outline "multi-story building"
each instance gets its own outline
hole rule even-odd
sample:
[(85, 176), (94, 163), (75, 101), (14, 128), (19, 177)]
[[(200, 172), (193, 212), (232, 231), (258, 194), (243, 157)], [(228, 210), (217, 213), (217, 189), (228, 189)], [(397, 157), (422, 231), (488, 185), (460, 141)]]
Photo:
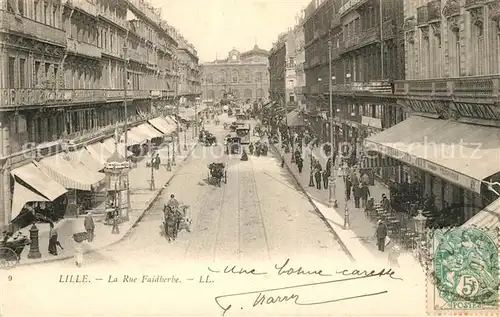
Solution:
[(390, 176), (394, 181), (418, 184), (422, 195), (433, 196), (436, 207), (441, 209), (452, 204), (461, 210), (459, 222), (466, 221), (496, 198), (496, 203), (472, 218), (467, 224), (498, 228), (499, 199), (500, 186), (494, 185), (490, 188), (486, 185), (500, 181), (500, 147), (499, 68), (499, 39), (500, 1), (455, 0), (431, 1), (404, 1), (404, 25), (406, 61), (406, 80), (395, 82), (395, 98), (414, 115), (396, 126), (369, 138), (366, 142), (377, 151), (393, 158), (402, 169)]
[[(34, 157), (26, 154), (29, 146), (37, 145), (37, 153), (56, 153), (62, 150), (62, 140), (69, 140), (76, 144), (111, 136), (114, 127), (127, 121), (132, 125), (142, 122), (157, 108), (161, 100), (173, 95), (172, 75), (173, 63), (177, 50), (177, 43), (173, 28), (161, 19), (161, 12), (140, 0), (124, 1), (96, 0), (50, 1), (27, 0), (23, 1), (0, 1), (0, 198), (0, 225), (9, 223), (14, 181), (11, 171), (31, 162)], [(129, 108), (126, 119), (124, 100)]]
[[(401, 28), (403, 24), (403, 2), (396, 0), (381, 1), (374, 0), (348, 1), (344, 0), (312, 1), (307, 8), (304, 25), (305, 41), (305, 67), (307, 88), (306, 95), (312, 126), (319, 139), (328, 140), (328, 121), (334, 120), (338, 143), (347, 142), (356, 150), (351, 152), (357, 153), (363, 140), (366, 136), (382, 130), (404, 119), (405, 115), (403, 110), (392, 93), (392, 80), (404, 78), (404, 39)], [(330, 79), (332, 83), (333, 114), (334, 118), (330, 118), (329, 103), (329, 85)], [(332, 77), (330, 77), (330, 55)], [(385, 168), (382, 177), (387, 176)], [(356, 153), (352, 157), (356, 162)]]
[(295, 76), (294, 93), (299, 106), (303, 109), (305, 109), (306, 103), (305, 102), (304, 93), (306, 89), (306, 80), (304, 68), (305, 60), (305, 50), (304, 27), (303, 25), (305, 12), (303, 9), (297, 17), (296, 26), (292, 30), (294, 41), (293, 47), (294, 46)]
[(233, 95), (235, 99), (242, 101), (263, 101), (268, 99), (269, 82), (268, 73), (268, 51), (260, 49), (256, 44), (253, 49), (249, 51), (241, 53), (235, 49), (230, 51), (227, 59), (220, 60), (216, 60), (212, 62), (203, 63), (201, 67), (202, 78), (202, 92), (203, 100), (217, 102), (224, 98), (229, 93)]
[(287, 64), (287, 33), (283, 33), (278, 36), (277, 41), (273, 45), (272, 49), (270, 50), (269, 57), (270, 92), (270, 100), (278, 103), (282, 106), (285, 106), (287, 103), (287, 84), (286, 80)]
[(201, 74), (197, 52), (193, 45), (188, 43), (181, 35), (178, 40), (179, 44), (178, 49), (178, 54), (179, 62), (177, 63), (179, 68), (176, 80), (177, 86), (177, 93), (179, 97), (179, 102), (182, 104), (192, 104), (195, 100), (195, 99), (201, 95)]

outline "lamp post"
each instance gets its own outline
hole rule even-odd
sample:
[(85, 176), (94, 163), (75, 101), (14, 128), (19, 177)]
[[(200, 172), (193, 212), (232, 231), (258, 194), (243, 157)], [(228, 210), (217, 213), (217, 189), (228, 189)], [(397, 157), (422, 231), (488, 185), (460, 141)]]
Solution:
[(423, 210), (418, 210), (418, 215), (413, 218), (415, 222), (415, 229), (419, 237), (417, 246), (418, 250), (417, 249), (420, 262), (422, 262), (422, 253), (426, 254), (425, 253), (425, 241), (424, 236), (426, 224), (427, 217), (426, 217), (422, 214)]
[(171, 167), (170, 150), (170, 145), (172, 142), (172, 138), (170, 135), (170, 141), (171, 142), (167, 143), (167, 171), (171, 171)]
[[(329, 126), (330, 134), (330, 141), (331, 145), (330, 150), (330, 175), (328, 179), (329, 195), (329, 205), (334, 208), (337, 204), (335, 198), (336, 185), (335, 184), (335, 176), (334, 155), (337, 145), (335, 141), (334, 129), (333, 122), (335, 114), (333, 107), (333, 92), (332, 88), (333, 81), (335, 77), (332, 74), (332, 42), (328, 40), (329, 60), (329, 100), (330, 122)], [(347, 209), (347, 195), (346, 197), (346, 211)]]
[(186, 151), (187, 151), (187, 139), (186, 132), (187, 128), (185, 126), (184, 128), (184, 132), (183, 130), (184, 134), (184, 143), (183, 150)]

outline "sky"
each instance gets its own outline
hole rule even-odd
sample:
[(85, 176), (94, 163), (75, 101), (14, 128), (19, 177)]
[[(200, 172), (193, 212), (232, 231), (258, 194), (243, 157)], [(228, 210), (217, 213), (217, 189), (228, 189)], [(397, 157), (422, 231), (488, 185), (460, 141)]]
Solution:
[(310, 0), (150, 0), (153, 5), (162, 9), (162, 16), (168, 23), (179, 30), (187, 40), (195, 46), (201, 62), (213, 61), (217, 58), (221, 59), (227, 57), (228, 52), (234, 48), (241, 52), (251, 50), (256, 43), (260, 48), (268, 50), (272, 48), (272, 43), (276, 41), (279, 34), (295, 24), (295, 17), (302, 9), (306, 7)]

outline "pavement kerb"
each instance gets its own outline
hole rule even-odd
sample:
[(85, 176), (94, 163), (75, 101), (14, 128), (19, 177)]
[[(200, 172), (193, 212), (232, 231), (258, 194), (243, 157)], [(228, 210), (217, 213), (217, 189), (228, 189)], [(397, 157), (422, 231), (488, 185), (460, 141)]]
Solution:
[[(344, 251), (351, 261), (356, 261), (356, 260), (340, 237), (326, 218), (317, 206), (316, 204), (305, 188), (303, 186), (300, 181), (290, 168), (289, 164), (285, 159), (285, 164), (287, 171), (292, 177), (295, 181), (300, 189), (313, 207), (315, 212), (322, 221), (326, 226), (330, 232), (334, 237), (334, 238), (340, 245), (343, 251)], [(270, 143), (270, 146), (277, 155), (283, 160), (283, 154), (276, 148), (274, 144)]]
[[(95, 252), (119, 243), (125, 239), (129, 234), (132, 229), (142, 220), (145, 215), (156, 201), (161, 195), (165, 189), (174, 178), (177, 174), (181, 167), (184, 163), (190, 156), (193, 151), (199, 146), (196, 143), (186, 154), (182, 160), (177, 165), (178, 167), (163, 186), (157, 191), (151, 199), (147, 202), (146, 206), (139, 216), (119, 239), (108, 244), (86, 250), (83, 253), (85, 254)], [(33, 262), (20, 262), (15, 266), (28, 266), (53, 262), (61, 261), (69, 259), (74, 258), (74, 254), (70, 255), (65, 255), (60, 257), (54, 258), (50, 258), (39, 261)]]

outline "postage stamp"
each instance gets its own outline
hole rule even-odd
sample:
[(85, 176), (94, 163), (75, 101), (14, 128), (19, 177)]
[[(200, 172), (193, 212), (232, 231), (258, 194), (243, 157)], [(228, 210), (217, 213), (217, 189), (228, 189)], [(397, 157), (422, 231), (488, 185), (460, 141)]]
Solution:
[(498, 296), (499, 282), (498, 233), (477, 228), (452, 228), (450, 229), (435, 229), (429, 237), (430, 259), (428, 268), (427, 287), (427, 310), (429, 314), (448, 315), (461, 314), (465, 315), (492, 314), (498, 314), (499, 300)]

